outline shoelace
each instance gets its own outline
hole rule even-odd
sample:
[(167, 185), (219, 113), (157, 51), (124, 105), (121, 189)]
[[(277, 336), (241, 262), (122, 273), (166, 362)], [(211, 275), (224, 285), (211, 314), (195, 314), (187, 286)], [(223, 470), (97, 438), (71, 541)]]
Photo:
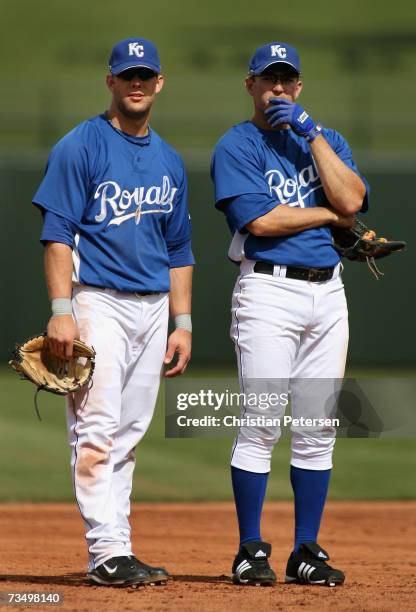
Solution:
[(126, 565), (128, 562), (128, 567), (131, 569), (133, 569), (137, 566), (136, 561), (133, 556), (128, 556), (127, 559), (128, 561), (127, 560)]
[(130, 569), (134, 569), (135, 566), (133, 558), (130, 556), (119, 556), (121, 557), (116, 557), (114, 558), (114, 562), (115, 566), (124, 567), (126, 567)]
[(270, 569), (269, 563), (267, 558), (262, 558), (260, 559), (250, 559), (250, 563), (251, 563), (255, 566), (260, 569)]
[(316, 568), (323, 567), (332, 571), (335, 568), (332, 568), (327, 562), (322, 559), (315, 557), (311, 557), (307, 559), (306, 558), (306, 562), (313, 564)]

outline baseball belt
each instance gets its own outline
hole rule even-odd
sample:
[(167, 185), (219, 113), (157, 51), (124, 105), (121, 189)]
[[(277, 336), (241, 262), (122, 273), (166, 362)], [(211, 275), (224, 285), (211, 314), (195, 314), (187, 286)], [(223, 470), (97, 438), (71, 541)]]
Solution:
[[(302, 280), (310, 282), (323, 282), (333, 278), (334, 267), (326, 268), (307, 268), (292, 266), (286, 266), (286, 272), (285, 277), (293, 279)], [(272, 275), (274, 274), (274, 264), (260, 261), (257, 261), (254, 266), (253, 271), (257, 273)]]

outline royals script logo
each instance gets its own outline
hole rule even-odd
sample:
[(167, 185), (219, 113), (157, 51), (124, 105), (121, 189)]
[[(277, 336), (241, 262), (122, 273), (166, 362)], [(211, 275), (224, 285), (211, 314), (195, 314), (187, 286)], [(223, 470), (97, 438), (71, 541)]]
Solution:
[(98, 186), (94, 195), (94, 199), (100, 199), (100, 213), (94, 217), (97, 222), (103, 222), (109, 214), (111, 217), (107, 225), (118, 225), (130, 219), (135, 219), (136, 224), (139, 223), (142, 215), (155, 213), (162, 213), (169, 214), (173, 209), (173, 203), (177, 188), (171, 186), (169, 176), (163, 176), (162, 186), (152, 186), (147, 189), (143, 187), (137, 187), (131, 192), (126, 189), (122, 189), (118, 183), (114, 181), (105, 181)]
[(265, 177), (268, 183), (271, 195), (277, 198), (280, 203), (295, 206), (305, 207), (305, 201), (310, 194), (316, 190), (322, 187), (316, 167), (311, 164), (303, 169), (292, 178), (288, 178), (281, 170), (275, 169), (270, 170), (265, 173)]

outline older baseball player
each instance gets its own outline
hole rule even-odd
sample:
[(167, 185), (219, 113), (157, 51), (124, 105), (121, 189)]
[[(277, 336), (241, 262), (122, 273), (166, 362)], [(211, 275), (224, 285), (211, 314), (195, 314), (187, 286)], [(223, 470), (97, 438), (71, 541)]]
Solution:
[[(330, 226), (350, 227), (356, 213), (366, 205), (367, 186), (359, 174), (346, 141), (340, 134), (317, 124), (297, 102), (302, 89), (299, 57), (296, 49), (283, 42), (272, 42), (257, 48), (251, 60), (245, 86), (255, 105), (253, 118), (233, 126), (219, 141), (213, 155), (212, 172), (216, 193), (216, 207), (225, 214), (233, 235), (229, 257), (240, 264), (240, 273), (233, 292), (231, 335), (235, 345), (242, 390), (256, 389), (290, 388), (292, 417), (303, 416), (307, 410), (306, 397), (319, 397), (313, 408), (315, 416), (323, 416), (324, 408), (319, 401), (321, 391), (343, 377), (348, 343), (348, 316), (339, 257), (333, 246)], [(327, 565), (329, 556), (317, 542), (331, 471), (335, 432), (331, 426), (311, 429), (292, 428), (292, 450), (290, 474), (295, 506), (295, 542), (286, 567), (286, 582), (334, 585), (344, 583), (344, 573)], [(240, 533), (240, 547), (232, 567), (233, 581), (239, 584), (273, 584), (277, 578), (269, 563), (271, 544), (261, 541), (260, 522), (273, 447), (281, 435), (278, 427), (241, 426), (234, 444), (231, 461), (232, 481)], [(244, 416), (257, 416), (259, 408), (245, 405)], [(283, 414), (284, 408), (276, 408), (276, 414)]]
[[(92, 389), (74, 394), (67, 403), (69, 436), (72, 453), (72, 473), (76, 500), (85, 524), (89, 556), (88, 577), (100, 585), (127, 585), (165, 581), (168, 575), (165, 569), (147, 565), (133, 556), (129, 521), (130, 501), (136, 446), (144, 435), (152, 419), (163, 364), (170, 364), (176, 353), (178, 360), (164, 374), (171, 377), (184, 372), (191, 354), (191, 281), (194, 261), (190, 246), (191, 230), (187, 202), (187, 181), (181, 157), (149, 126), (151, 109), (164, 84), (157, 48), (151, 41), (137, 37), (117, 42), (111, 53), (107, 86), (111, 93), (110, 110), (80, 124), (57, 143), (50, 154), (45, 176), (33, 200), (45, 216), (41, 239), (45, 244), (45, 269), (52, 314), (47, 327), (48, 341), (55, 354), (62, 357), (71, 356), (73, 340), (78, 337), (94, 347), (97, 354)], [(168, 311), (177, 326), (167, 340)]]

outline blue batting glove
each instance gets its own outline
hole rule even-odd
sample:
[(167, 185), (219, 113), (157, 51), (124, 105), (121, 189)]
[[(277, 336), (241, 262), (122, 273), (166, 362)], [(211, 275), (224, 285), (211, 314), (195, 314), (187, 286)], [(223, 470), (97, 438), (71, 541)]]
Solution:
[(275, 127), (281, 124), (289, 124), (296, 134), (307, 139), (311, 143), (320, 132), (320, 126), (317, 126), (313, 120), (300, 105), (283, 98), (269, 98), (270, 105), (265, 111), (267, 121), (271, 127)]

